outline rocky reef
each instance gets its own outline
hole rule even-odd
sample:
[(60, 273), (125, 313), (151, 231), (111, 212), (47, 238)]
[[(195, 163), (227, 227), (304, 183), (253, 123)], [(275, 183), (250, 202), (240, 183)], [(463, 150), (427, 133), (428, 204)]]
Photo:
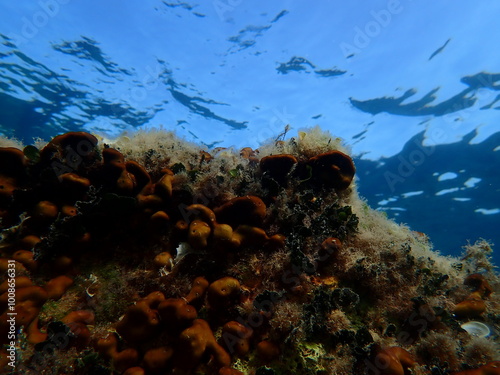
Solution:
[(357, 195), (354, 164), (340, 140), (315, 128), (286, 141), (279, 139), (256, 150), (213, 149), (209, 152), (163, 131), (142, 133), (108, 142), (84, 132), (59, 135), (49, 142), (23, 147), (5, 139), (0, 142), (0, 271), (0, 329), (2, 374), (88, 374), (329, 375), (375, 374), (380, 375), (433, 374), (500, 375), (499, 335), (500, 319), (499, 277), (489, 259), (492, 247), (483, 240), (465, 246), (462, 258), (443, 257), (434, 251), (426, 236), (389, 220), (381, 213), (373, 210)]

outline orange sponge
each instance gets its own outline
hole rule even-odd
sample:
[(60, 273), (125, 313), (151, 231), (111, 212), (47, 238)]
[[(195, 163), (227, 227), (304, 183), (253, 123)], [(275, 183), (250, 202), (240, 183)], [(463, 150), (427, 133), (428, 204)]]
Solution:
[(25, 174), (25, 170), (26, 160), (23, 151), (12, 147), (0, 147), (0, 206), (6, 205), (12, 197), (14, 192), (19, 186), (21, 177)]
[(241, 371), (234, 369), (230, 367), (224, 367), (220, 369), (218, 374), (221, 375), (245, 375)]
[[(14, 285), (16, 289), (26, 287), (34, 285), (33, 284), (30, 278), (26, 276), (16, 276), (15, 279)], [(8, 279), (7, 279), (0, 284), (0, 295), (4, 294), (8, 290), (9, 286)], [(6, 303), (5, 306), (1, 305), (0, 305), (0, 309), (2, 309), (6, 307)], [(2, 299), (0, 296), (0, 303), (1, 303)], [(5, 303), (8, 301), (5, 298)]]
[(83, 199), (87, 191), (91, 184), (90, 180), (75, 173), (65, 173), (59, 176), (59, 179), (61, 182), (60, 192), (65, 199), (73, 204), (77, 200)]
[(195, 308), (187, 303), (184, 299), (180, 298), (170, 298), (161, 302), (158, 307), (158, 312), (161, 319), (166, 325), (168, 330), (173, 331), (178, 331), (183, 329), (190, 325), (197, 316), (197, 312)]
[(74, 336), (71, 341), (71, 345), (75, 347), (80, 350), (88, 346), (91, 340), (91, 334), (88, 325), (94, 325), (94, 314), (90, 311), (79, 310), (81, 311), (74, 311), (70, 313), (62, 319), (62, 322), (67, 325), (70, 329)]
[(125, 168), (127, 172), (133, 176), (133, 180), (135, 181), (134, 192), (137, 193), (143, 189), (147, 185), (152, 182), (149, 174), (143, 166), (138, 163), (134, 161), (127, 161), (125, 164)]
[(196, 319), (190, 327), (181, 332), (179, 339), (179, 355), (176, 368), (177, 367), (184, 369), (191, 369), (196, 367), (203, 359), (207, 355), (211, 356), (216, 367), (230, 366), (231, 359), (228, 353), (218, 344), (208, 323), (202, 319)]
[(207, 223), (212, 229), (216, 222), (216, 217), (214, 212), (209, 208), (201, 204), (192, 204), (186, 208), (186, 214), (192, 219), (197, 219)]
[(246, 147), (240, 150), (240, 156), (245, 159), (249, 160), (250, 163), (258, 163), (259, 160), (257, 156), (259, 152), (259, 150), (253, 150), (253, 149), (249, 147)]
[(286, 179), (288, 175), (291, 171), (293, 167), (297, 164), (297, 159), (293, 155), (287, 154), (279, 154), (263, 157), (260, 161), (260, 168), (263, 173), (267, 176), (275, 180), (279, 184), (283, 186), (286, 185)]
[(486, 305), (483, 299), (481, 298), (482, 292), (477, 291), (472, 293), (463, 301), (459, 303), (455, 306), (454, 312), (457, 317), (462, 318), (468, 317), (469, 318), (476, 318), (486, 311)]
[[(42, 288), (38, 286), (27, 286), (25, 287), (16, 289), (16, 303), (13, 311), (8, 311), (10, 313), (16, 313), (16, 326), (18, 327), (22, 326), (27, 327), (38, 315), (43, 305), (47, 299), (47, 292)], [(0, 340), (4, 340), (8, 337), (6, 333), (9, 328), (7, 311), (0, 316), (0, 334), (2, 334)], [(6, 292), (0, 296), (0, 306), (7, 306), (8, 293)]]
[(268, 363), (278, 358), (280, 354), (280, 350), (277, 344), (267, 340), (264, 340), (258, 343), (256, 348), (257, 356), (263, 363)]
[(154, 264), (158, 269), (163, 268), (168, 271), (170, 272), (172, 268), (173, 264), (173, 259), (172, 255), (168, 252), (162, 252), (158, 254), (154, 258), (153, 262)]
[(172, 348), (168, 346), (162, 346), (156, 348), (150, 349), (145, 353), (143, 358), (144, 366), (148, 372), (155, 374), (163, 374), (168, 368), (170, 364), (174, 352)]
[(19, 244), (20, 248), (24, 249), (28, 249), (30, 250), (34, 248), (36, 244), (40, 242), (41, 241), (40, 237), (33, 235), (26, 235), (20, 240)]
[(233, 233), (232, 242), (238, 247), (242, 245), (252, 245), (257, 246), (262, 245), (267, 242), (269, 238), (264, 230), (260, 228), (247, 225), (239, 225)]
[(160, 322), (157, 309), (159, 304), (165, 300), (164, 295), (160, 292), (152, 292), (143, 299), (128, 308), (123, 318), (116, 324), (116, 332), (126, 341), (132, 343), (137, 343), (141, 341), (145, 341), (153, 337), (158, 331), (158, 327)]
[(407, 370), (415, 365), (416, 363), (410, 353), (403, 349), (399, 347), (388, 347), (390, 348), (383, 349), (378, 352), (376, 356), (376, 362), (380, 365), (381, 375), (405, 375)]
[(207, 294), (207, 298), (210, 308), (217, 310), (227, 308), (230, 303), (239, 293), (241, 288), (240, 284), (238, 280), (232, 277), (224, 277), (211, 283), (208, 289)]
[(123, 375), (145, 375), (145, 371), (143, 368), (139, 367), (130, 367), (132, 368), (128, 368), (124, 373), (123, 371)]
[(162, 198), (166, 200), (170, 199), (172, 195), (173, 185), (172, 187), (173, 176), (173, 172), (169, 170), (166, 171), (166, 172), (155, 185), (154, 188), (154, 193)]
[(111, 148), (105, 148), (102, 152), (103, 161), (104, 167), (106, 172), (111, 173), (109, 172), (113, 172), (117, 178), (125, 168), (125, 162), (124, 157), (121, 152), (115, 149)]
[(351, 158), (347, 155), (339, 151), (331, 151), (315, 156), (309, 159), (308, 164), (312, 169), (312, 179), (322, 186), (331, 187), (339, 191), (344, 190), (348, 188), (355, 174), (355, 167)]
[(59, 212), (58, 207), (53, 203), (49, 201), (39, 201), (35, 206), (32, 213), (32, 216), (37, 219), (41, 221), (45, 221), (52, 220), (56, 218)]
[(38, 262), (34, 259), (34, 255), (32, 251), (26, 250), (17, 250), (12, 256), (12, 258), (22, 264), (27, 269), (31, 271), (34, 271), (37, 267), (38, 266)]
[(209, 285), (209, 282), (203, 277), (201, 276), (196, 278), (193, 282), (193, 283), (192, 287), (189, 293), (185, 298), (185, 300), (188, 304), (192, 304), (194, 302), (200, 301), (204, 295)]
[(227, 350), (231, 354), (235, 353), (236, 355), (243, 356), (249, 352), (250, 348), (250, 343), (249, 341), (253, 331), (249, 328), (238, 322), (234, 321), (229, 321), (223, 326), (222, 331), (221, 339), (224, 346)]
[(228, 224), (234, 228), (242, 224), (261, 227), (266, 215), (266, 206), (260, 198), (255, 196), (245, 196), (243, 197), (239, 197), (232, 199), (214, 210), (218, 222)]
[(202, 249), (208, 246), (208, 239), (210, 235), (211, 231), (210, 226), (206, 223), (200, 220), (194, 220), (189, 224), (188, 237), (188, 243), (195, 249)]
[(135, 349), (131, 348), (125, 349), (121, 351), (118, 351), (118, 340), (115, 334), (110, 334), (105, 337), (98, 340), (95, 346), (97, 351), (98, 352), (107, 359), (111, 360), (113, 367), (117, 370), (121, 372), (132, 367), (136, 365), (138, 361), (138, 353)]
[(73, 279), (64, 275), (62, 275), (48, 281), (45, 285), (44, 288), (47, 292), (49, 299), (58, 300), (60, 299), (73, 283)]
[(96, 137), (86, 132), (69, 132), (55, 137), (40, 151), (40, 159), (42, 163), (49, 164), (54, 170), (58, 167), (61, 171), (72, 170), (77, 170), (85, 164), (94, 162), (96, 158), (96, 151), (95, 147), (98, 142)]
[(14, 147), (0, 147), (0, 174), (8, 176), (17, 176), (23, 173), (24, 168), (26, 165), (26, 159), (23, 151)]

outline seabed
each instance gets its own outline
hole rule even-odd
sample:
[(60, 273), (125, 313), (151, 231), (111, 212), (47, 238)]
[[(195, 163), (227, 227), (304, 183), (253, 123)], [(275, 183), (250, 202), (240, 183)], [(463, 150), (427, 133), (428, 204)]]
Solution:
[(26, 147), (12, 140), (0, 139), (0, 225), (1, 235), (0, 336), (2, 343), (0, 366), (5, 374), (112, 374), (315, 375), (500, 374), (499, 338), (500, 318), (499, 277), (490, 261), (492, 246), (483, 240), (465, 246), (461, 258), (445, 257), (434, 251), (426, 235), (397, 224), (371, 208), (357, 194), (354, 164), (341, 140), (315, 127), (289, 140), (276, 140), (257, 149), (203, 149), (164, 131), (148, 131), (108, 141), (84, 132), (69, 133)]

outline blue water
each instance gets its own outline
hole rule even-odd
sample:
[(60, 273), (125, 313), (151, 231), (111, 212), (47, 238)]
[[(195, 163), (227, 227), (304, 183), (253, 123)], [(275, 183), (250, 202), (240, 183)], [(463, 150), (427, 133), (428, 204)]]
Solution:
[(359, 190), (372, 207), (387, 212), (388, 216), (428, 234), (436, 249), (445, 254), (460, 255), (462, 245), (484, 238), (500, 245), (499, 222), (500, 210), (498, 165), (500, 160), (500, 60), (496, 49), (500, 42), (500, 3), (490, 0), (475, 3), (464, 0), (439, 2), (425, 0), (355, 1), (309, 1), (217, 0), (194, 2), (148, 0), (144, 1), (42, 0), (0, 3), (0, 134), (30, 143), (36, 137), (47, 139), (61, 132), (83, 129), (109, 138), (140, 129), (162, 127), (210, 148), (220, 146), (257, 147), (264, 141), (277, 138), (290, 123), (292, 136), (301, 128), (317, 125), (343, 138), (356, 157)]

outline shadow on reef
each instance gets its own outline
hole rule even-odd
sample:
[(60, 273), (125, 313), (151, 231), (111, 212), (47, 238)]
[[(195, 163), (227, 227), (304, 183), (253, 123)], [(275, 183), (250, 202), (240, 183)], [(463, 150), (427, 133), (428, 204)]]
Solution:
[[(118, 139), (113, 145), (99, 144), (97, 138), (87, 133), (69, 133), (58, 136), (42, 147), (0, 148), (1, 269), (4, 280), (0, 287), (0, 337), (5, 348), (0, 353), (0, 364), (5, 372), (28, 374), (219, 374), (395, 374), (497, 374), (498, 279), (488, 259), (491, 249), (485, 241), (469, 246), (464, 260), (448, 259), (431, 252), (426, 236), (397, 225), (371, 209), (358, 197), (354, 185), (355, 166), (337, 139), (315, 129), (287, 142), (279, 141), (256, 150), (215, 150), (210, 154), (167, 133), (138, 134), (134, 139)], [(492, 332), (480, 337), (472, 336), (471, 326), (482, 324)], [(16, 312), (15, 325), (11, 325), (9, 312)]]

